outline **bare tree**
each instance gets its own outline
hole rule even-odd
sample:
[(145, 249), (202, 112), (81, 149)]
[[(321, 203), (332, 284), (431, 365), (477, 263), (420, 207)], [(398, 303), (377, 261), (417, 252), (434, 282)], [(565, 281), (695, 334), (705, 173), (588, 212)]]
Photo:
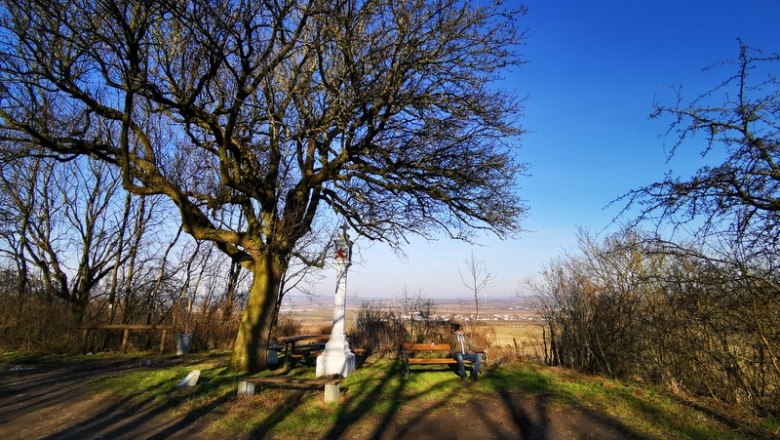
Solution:
[(624, 196), (631, 206), (637, 204), (641, 211), (637, 221), (653, 218), (679, 225), (696, 221), (699, 235), (703, 239), (727, 232), (744, 246), (775, 253), (780, 242), (780, 107), (780, 82), (775, 73), (780, 54), (765, 55), (741, 43), (738, 59), (713, 66), (709, 70), (724, 66), (731, 68), (725, 81), (684, 105), (679, 97), (676, 105), (657, 104), (653, 117), (672, 119), (668, 134), (673, 142), (669, 151), (670, 158), (689, 143), (702, 142), (700, 149), (702, 156), (722, 154), (722, 163), (702, 167), (690, 178), (680, 178), (669, 174), (661, 181), (631, 192)]
[[(711, 66), (709, 70), (728, 69), (724, 80), (684, 105), (679, 97), (676, 105), (657, 104), (654, 117), (671, 119), (668, 134), (672, 140), (671, 156), (691, 143), (699, 143), (702, 156), (724, 157), (711, 165), (703, 166), (687, 179), (668, 174), (663, 180), (631, 192), (626, 197), (630, 204), (637, 204), (641, 210), (636, 223), (649, 219), (676, 226), (693, 224), (694, 235), (701, 244), (694, 248), (658, 239), (659, 252), (683, 255), (693, 261), (715, 280), (707, 289), (718, 304), (728, 304), (722, 310), (727, 316), (728, 328), (713, 327), (708, 334), (721, 333), (719, 344), (723, 352), (713, 356), (720, 360), (728, 359), (731, 364), (725, 366), (740, 389), (750, 389), (753, 398), (760, 394), (744, 383), (746, 371), (754, 370), (743, 365), (741, 356), (756, 357), (755, 364), (770, 371), (772, 376), (780, 377), (780, 340), (765, 329), (775, 321), (780, 283), (778, 276), (780, 248), (780, 81), (776, 74), (780, 54), (765, 54), (740, 42), (739, 55), (736, 59)], [(736, 341), (750, 341), (759, 352), (743, 355), (744, 345)], [(684, 285), (701, 285), (700, 277), (692, 271)], [(747, 323), (752, 327), (741, 335), (739, 330)], [(729, 285), (730, 293), (720, 290)], [(726, 388), (734, 389), (733, 382)]]
[(474, 297), (475, 310), (474, 317), (475, 321), (479, 319), (479, 315), (480, 295), (485, 295), (485, 290), (493, 285), (496, 276), (488, 270), (484, 261), (477, 259), (472, 251), (470, 257), (464, 260), (464, 266), (463, 270), (458, 264), (458, 272), (463, 284)]
[(412, 342), (416, 342), (421, 343), (440, 339), (436, 332), (441, 323), (437, 323), (437, 316), (436, 310), (437, 306), (434, 300), (423, 293), (422, 289), (418, 289), (415, 293), (411, 293), (405, 285), (401, 292), (396, 297), (396, 301), (401, 305), (401, 320), (408, 319), (409, 325), (409, 336)]
[(34, 266), (41, 275), (48, 295), (61, 298), (71, 305), (76, 322), (80, 322), (96, 286), (111, 272), (119, 247), (116, 236), (121, 225), (114, 221), (111, 215), (111, 205), (119, 187), (118, 175), (102, 163), (83, 160), (82, 167), (68, 167), (50, 160), (34, 159), (7, 164), (0, 177), (6, 193), (12, 197), (19, 221), (12, 235), (22, 246), (17, 248), (15, 258), (25, 261), (23, 267)]
[[(514, 51), (521, 37), (516, 19), (523, 11), (492, 2), (441, 0), (324, 1), (188, 2), (75, 1), (64, 3), (8, 0), (0, 13), (0, 70), (4, 78), (0, 93), (0, 137), (14, 156), (51, 155), (66, 161), (78, 155), (89, 155), (121, 169), (123, 188), (137, 195), (165, 195), (178, 208), (184, 231), (197, 240), (209, 240), (254, 276), (235, 345), (231, 365), (244, 372), (265, 365), (266, 349), (282, 282), (297, 242), (309, 233), (317, 215), (341, 215), (360, 235), (398, 246), (410, 232), (425, 235), (442, 230), (453, 237), (467, 239), (474, 229), (487, 229), (502, 236), (519, 232), (518, 219), (526, 210), (515, 190), (516, 174), (524, 168), (514, 160), (512, 139), (521, 132), (517, 124), (521, 108), (514, 98), (489, 86), (506, 68), (520, 62)], [(244, 221), (224, 224), (226, 210), (239, 212)]]

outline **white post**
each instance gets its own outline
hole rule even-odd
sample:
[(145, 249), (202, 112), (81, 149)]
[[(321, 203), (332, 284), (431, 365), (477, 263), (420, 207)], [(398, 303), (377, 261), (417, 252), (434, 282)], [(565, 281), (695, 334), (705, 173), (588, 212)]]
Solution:
[(351, 251), (352, 243), (349, 239), (346, 231), (347, 227), (343, 225), (341, 236), (335, 240), (335, 263), (337, 270), (337, 284), (334, 301), (334, 309), (331, 335), (322, 354), (317, 357), (316, 368), (316, 377), (335, 375), (346, 377), (355, 369), (355, 355), (351, 351), (345, 335), (347, 270), (351, 264)]

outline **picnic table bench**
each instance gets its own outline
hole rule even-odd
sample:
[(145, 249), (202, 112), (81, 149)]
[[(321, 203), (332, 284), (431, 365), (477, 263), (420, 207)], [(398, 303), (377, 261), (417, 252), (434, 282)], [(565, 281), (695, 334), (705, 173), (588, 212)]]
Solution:
[[(277, 339), (278, 343), (284, 345), (268, 347), (271, 349), (280, 349), (285, 358), (285, 362), (289, 365), (296, 361), (300, 361), (321, 354), (330, 338), (331, 334), (310, 334), (306, 335), (283, 336)], [(356, 356), (361, 356), (365, 354), (365, 350), (361, 348), (351, 348), (351, 350)]]
[[(445, 343), (403, 343), (401, 353), (404, 370), (407, 376), (410, 374), (410, 365), (442, 365), (457, 364), (457, 360), (450, 356), (450, 345)], [(473, 364), (470, 360), (464, 359), (464, 364), (468, 365)]]
[[(302, 360), (307, 356), (316, 355), (320, 353), (329, 339), (331, 335), (327, 334), (310, 334), (308, 335), (302, 335), (286, 336), (278, 338), (278, 342), (284, 345), (283, 354), (287, 363), (290, 364), (296, 360)], [(305, 344), (299, 344), (303, 342), (308, 342)]]
[(325, 402), (334, 402), (338, 401), (339, 395), (339, 385), (342, 379), (338, 377), (306, 379), (276, 376), (278, 377), (247, 377), (239, 379), (238, 388), (238, 396), (249, 396), (254, 395), (258, 385), (261, 391), (267, 386), (271, 386), (279, 388), (305, 389), (320, 389), (324, 388), (324, 398)]

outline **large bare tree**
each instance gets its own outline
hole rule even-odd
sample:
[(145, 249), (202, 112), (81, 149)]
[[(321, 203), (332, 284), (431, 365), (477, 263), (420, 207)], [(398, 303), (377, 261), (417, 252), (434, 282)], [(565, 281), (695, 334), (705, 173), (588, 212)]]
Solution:
[[(398, 245), (407, 233), (428, 234), (442, 230), (456, 238), (468, 238), (474, 229), (488, 229), (502, 236), (519, 231), (518, 220), (525, 209), (514, 188), (516, 175), (524, 167), (514, 159), (513, 140), (519, 133), (520, 105), (513, 97), (490, 86), (504, 69), (519, 62), (515, 49), (522, 36), (515, 22), (523, 11), (488, 2), (444, 0), (320, 0), (149, 2), (105, 0), (35, 1), (6, 0), (0, 12), (3, 37), (0, 46), (0, 141), (15, 155), (53, 155), (63, 160), (85, 154), (120, 168), (125, 189), (137, 195), (161, 194), (170, 198), (180, 212), (183, 230), (198, 240), (209, 240), (254, 276), (233, 353), (231, 366), (243, 372), (265, 365), (265, 349), (282, 280), (298, 241), (309, 233), (316, 216), (336, 213), (363, 237)], [(225, 210), (240, 212), (243, 222), (227, 223)]]

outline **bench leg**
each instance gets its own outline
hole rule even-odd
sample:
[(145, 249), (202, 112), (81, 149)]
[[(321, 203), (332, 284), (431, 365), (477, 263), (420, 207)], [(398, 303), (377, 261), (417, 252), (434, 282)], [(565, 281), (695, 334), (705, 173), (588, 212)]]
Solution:
[(241, 380), (238, 384), (238, 396), (251, 396), (255, 394), (255, 385), (253, 382)]
[(333, 384), (325, 384), (324, 389), (324, 401), (328, 403), (334, 402), (338, 402), (340, 393), (339, 388), (339, 383)]

